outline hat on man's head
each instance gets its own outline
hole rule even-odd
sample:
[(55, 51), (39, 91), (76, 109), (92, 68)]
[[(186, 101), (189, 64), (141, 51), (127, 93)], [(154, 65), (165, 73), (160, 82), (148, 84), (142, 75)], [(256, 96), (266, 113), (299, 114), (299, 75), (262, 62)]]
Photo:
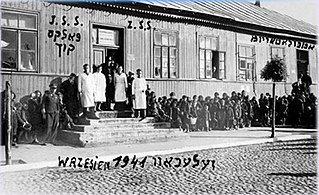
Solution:
[(56, 85), (52, 83), (52, 84), (49, 85), (50, 88), (55, 88), (56, 90), (57, 86)]

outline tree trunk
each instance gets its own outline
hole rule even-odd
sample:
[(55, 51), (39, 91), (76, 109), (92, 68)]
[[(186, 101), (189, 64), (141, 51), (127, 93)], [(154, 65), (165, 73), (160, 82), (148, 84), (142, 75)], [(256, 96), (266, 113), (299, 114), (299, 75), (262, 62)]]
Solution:
[(272, 104), (273, 102), (272, 117), (272, 129), (271, 138), (274, 138), (275, 136), (275, 112), (276, 114), (275, 109), (276, 100), (275, 89), (275, 81), (273, 84), (273, 100)]

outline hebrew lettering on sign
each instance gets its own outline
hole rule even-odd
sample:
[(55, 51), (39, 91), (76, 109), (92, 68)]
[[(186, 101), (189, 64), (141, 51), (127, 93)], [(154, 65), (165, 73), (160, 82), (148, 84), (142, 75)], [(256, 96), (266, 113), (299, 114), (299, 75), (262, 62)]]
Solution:
[(262, 36), (252, 35), (251, 40), (251, 42), (257, 42), (262, 43), (262, 42), (280, 46), (286, 46), (291, 47), (291, 46), (295, 47), (299, 49), (304, 49), (313, 50), (315, 47), (315, 45), (309, 43), (298, 41), (292, 40), (288, 40), (273, 38), (264, 37)]
[[(47, 34), (48, 37), (53, 40), (58, 49), (58, 56), (61, 57), (63, 52), (67, 54), (65, 55), (70, 55), (70, 53), (76, 49), (76, 47), (74, 43), (82, 41), (81, 40), (81, 33), (77, 32), (72, 32), (72, 30), (67, 28), (71, 26), (75, 27), (79, 26), (83, 26), (83, 25), (79, 20), (79, 16), (75, 16), (74, 19), (70, 19), (70, 20), (64, 15), (62, 16), (60, 22), (57, 18), (56, 15), (51, 15), (51, 19), (49, 22), (50, 26), (59, 25), (63, 26), (63, 29), (61, 30), (48, 29)], [(63, 41), (63, 43), (60, 42)]]

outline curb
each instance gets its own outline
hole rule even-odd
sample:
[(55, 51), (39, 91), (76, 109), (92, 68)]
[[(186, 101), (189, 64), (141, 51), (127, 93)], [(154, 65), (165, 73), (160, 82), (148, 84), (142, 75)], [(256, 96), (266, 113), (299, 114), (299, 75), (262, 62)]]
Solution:
[[(270, 142), (283, 141), (287, 141), (307, 139), (314, 138), (310, 135), (291, 135), (289, 136), (280, 137), (274, 138), (264, 138), (256, 140), (252, 140), (244, 141), (229, 143), (215, 144), (199, 146), (187, 147), (175, 149), (167, 150), (162, 150), (146, 152), (134, 153), (123, 154), (103, 156), (99, 157), (99, 160), (107, 161), (111, 161), (115, 158), (121, 155), (124, 156), (129, 156), (136, 155), (138, 158), (147, 156), (164, 155), (180, 153), (194, 151), (211, 149), (222, 148), (249, 145), (265, 143)], [(20, 171), (45, 168), (53, 168), (58, 167), (57, 161), (45, 161), (47, 162), (42, 162), (26, 164), (12, 165), (4, 166), (0, 166), (0, 173)]]

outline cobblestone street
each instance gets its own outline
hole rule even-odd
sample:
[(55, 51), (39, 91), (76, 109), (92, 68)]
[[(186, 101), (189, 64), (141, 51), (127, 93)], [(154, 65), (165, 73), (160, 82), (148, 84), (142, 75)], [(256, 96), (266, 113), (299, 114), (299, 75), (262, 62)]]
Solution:
[[(20, 172), (2, 173), (1, 176), (2, 194), (122, 194), (166, 194), (170, 193), (177, 194), (285, 194), (316, 194), (317, 190), (316, 182), (317, 176), (316, 159), (317, 161), (316, 144), (316, 140), (306, 140), (279, 142), (237, 147), (216, 149), (190, 152), (160, 156), (163, 160), (178, 157), (182, 159), (192, 158), (197, 154), (200, 161), (200, 166), (193, 168), (194, 160), (187, 166), (175, 167), (168, 164), (169, 163), (154, 166), (154, 161), (152, 157), (148, 157), (143, 168), (138, 164), (134, 170), (131, 164), (123, 168), (119, 167), (115, 168), (111, 166), (110, 170), (92, 170), (81, 168), (56, 168), (33, 170)], [(211, 163), (202, 171), (204, 161), (209, 160), (215, 160), (215, 164)], [(142, 162), (143, 158), (138, 160)]]

